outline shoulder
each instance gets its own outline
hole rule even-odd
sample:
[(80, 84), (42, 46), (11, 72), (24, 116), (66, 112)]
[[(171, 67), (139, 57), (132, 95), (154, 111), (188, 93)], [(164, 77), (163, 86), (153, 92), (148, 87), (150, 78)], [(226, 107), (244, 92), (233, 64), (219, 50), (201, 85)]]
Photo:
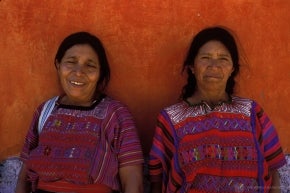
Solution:
[(248, 98), (241, 97), (237, 96), (233, 96), (232, 99), (233, 105), (238, 108), (245, 111), (251, 111), (259, 116), (259, 114), (263, 114), (264, 112), (263, 108), (262, 107), (256, 100)]
[(39, 106), (37, 107), (42, 107), (46, 105), (51, 104), (57, 103), (59, 98), (61, 97), (59, 96), (54, 96), (52, 97), (47, 99), (41, 102)]
[(234, 104), (244, 105), (245, 106), (249, 106), (249, 105), (255, 108), (261, 108), (260, 104), (254, 99), (242, 97), (236, 96), (232, 96), (232, 100)]
[(56, 96), (52, 97), (43, 101), (38, 105), (36, 109), (36, 113), (40, 113), (45, 106), (51, 105), (55, 106), (54, 105), (57, 101), (58, 100), (59, 96)]
[(188, 103), (187, 105), (184, 101), (181, 101), (179, 102), (164, 108), (162, 111), (164, 111), (170, 114), (173, 113), (178, 113), (183, 111), (188, 107)]
[(238, 96), (232, 96), (232, 100), (231, 105), (233, 109), (232, 108), (232, 112), (241, 113), (246, 114), (246, 115), (250, 116), (252, 109), (252, 108), (254, 105), (255, 101), (249, 98), (242, 97)]
[(98, 108), (105, 109), (107, 113), (107, 115), (114, 115), (118, 117), (131, 116), (131, 113), (128, 106), (122, 102), (116, 99), (109, 97), (111, 96), (107, 96), (105, 97), (104, 97), (100, 104), (99, 103)]
[(102, 101), (101, 103), (105, 104), (107, 106), (112, 109), (126, 108), (126, 109), (128, 108), (127, 105), (126, 105), (120, 101), (109, 96), (105, 96)]
[(162, 117), (168, 118), (169, 119), (173, 122), (176, 122), (181, 121), (186, 117), (188, 113), (187, 112), (191, 111), (192, 108), (185, 102), (184, 101), (180, 101), (180, 102), (174, 104), (164, 108), (164, 110), (163, 108), (159, 114), (159, 118)]
[(254, 104), (252, 103), (255, 102), (253, 99), (237, 96), (232, 96), (232, 100), (233, 104), (248, 105)]

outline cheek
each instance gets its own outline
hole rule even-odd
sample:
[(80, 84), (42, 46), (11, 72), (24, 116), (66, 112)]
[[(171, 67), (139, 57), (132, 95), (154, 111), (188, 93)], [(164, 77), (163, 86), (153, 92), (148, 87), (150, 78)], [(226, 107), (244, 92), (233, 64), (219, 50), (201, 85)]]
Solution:
[(57, 72), (59, 80), (60, 79), (64, 78), (63, 77), (63, 73), (60, 69), (60, 67)]
[(98, 72), (97, 74), (92, 74), (88, 76), (91, 83), (97, 84), (98, 81), (100, 76)]
[(58, 76), (60, 80), (62, 80), (66, 78), (67, 74), (66, 72), (62, 70), (58, 70)]
[(196, 66), (192, 68), (192, 70), (193, 68), (192, 73), (193, 71), (196, 76), (200, 75), (205, 72), (207, 68), (206, 67), (205, 65), (194, 65)]

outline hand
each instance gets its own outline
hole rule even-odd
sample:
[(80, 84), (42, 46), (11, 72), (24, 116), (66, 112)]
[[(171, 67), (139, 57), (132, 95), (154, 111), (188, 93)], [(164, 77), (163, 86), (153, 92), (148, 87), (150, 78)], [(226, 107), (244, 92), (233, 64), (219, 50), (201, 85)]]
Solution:
[(18, 178), (16, 189), (15, 193), (30, 193), (31, 191), (31, 187), (29, 183), (27, 181), (26, 169), (26, 165), (27, 164), (23, 163), (22, 167), (19, 173)]

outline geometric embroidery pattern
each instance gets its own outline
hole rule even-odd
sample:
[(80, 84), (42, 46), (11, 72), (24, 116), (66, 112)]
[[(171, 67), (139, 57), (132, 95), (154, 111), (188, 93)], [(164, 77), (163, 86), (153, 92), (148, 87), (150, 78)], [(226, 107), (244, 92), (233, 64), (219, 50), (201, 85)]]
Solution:
[(230, 178), (217, 176), (213, 176), (197, 175), (195, 183), (194, 183), (190, 185), (190, 189), (193, 189), (198, 190), (201, 192), (210, 193), (214, 192), (233, 193), (242, 193), (240, 192), (247, 193), (251, 193), (258, 192), (258, 185), (256, 180), (254, 179), (245, 178), (239, 177), (232, 177)]

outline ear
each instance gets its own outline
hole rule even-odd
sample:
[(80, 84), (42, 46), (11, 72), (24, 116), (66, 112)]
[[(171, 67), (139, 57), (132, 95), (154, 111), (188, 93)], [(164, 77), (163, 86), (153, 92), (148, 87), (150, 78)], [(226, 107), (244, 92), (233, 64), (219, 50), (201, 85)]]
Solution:
[(55, 66), (57, 70), (59, 69), (60, 65), (60, 64), (56, 59), (55, 62)]
[(232, 69), (231, 73), (233, 73), (235, 69), (233, 66)]

